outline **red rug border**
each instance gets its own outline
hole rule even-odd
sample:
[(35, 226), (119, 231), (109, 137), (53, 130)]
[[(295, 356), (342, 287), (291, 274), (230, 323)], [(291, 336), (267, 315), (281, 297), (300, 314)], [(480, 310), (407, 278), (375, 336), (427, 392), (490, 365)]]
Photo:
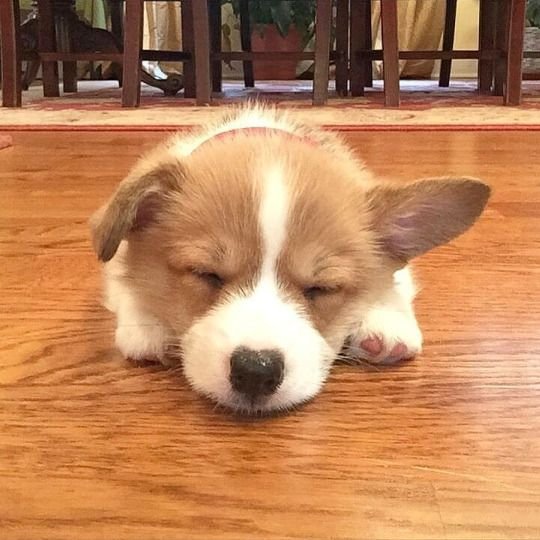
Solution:
[[(540, 124), (454, 124), (358, 124), (354, 125), (326, 124), (321, 124), (321, 128), (336, 131), (350, 132), (379, 131), (540, 131)], [(48, 131), (67, 132), (95, 132), (100, 131), (123, 132), (170, 132), (191, 129), (198, 124), (164, 125), (135, 125), (129, 124), (107, 125), (98, 125), (92, 124), (76, 126), (63, 124), (23, 125), (0, 125), (0, 132), (44, 132)]]

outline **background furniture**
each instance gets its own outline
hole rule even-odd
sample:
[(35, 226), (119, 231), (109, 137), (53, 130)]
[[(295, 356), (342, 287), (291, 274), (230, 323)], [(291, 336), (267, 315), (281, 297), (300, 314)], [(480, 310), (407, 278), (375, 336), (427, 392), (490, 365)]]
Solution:
[[(283, 59), (314, 60), (313, 104), (320, 105), (325, 103), (328, 97), (329, 67), (330, 57), (336, 58), (336, 54), (330, 52), (332, 21), (332, 0), (317, 0), (315, 34), (315, 52), (300, 51), (294, 52), (251, 52), (251, 29), (249, 13), (249, 0), (240, 0), (240, 26), (242, 46), (242, 51), (225, 52), (221, 50), (221, 17), (220, 0), (209, 0), (210, 31), (211, 37), (212, 87), (215, 92), (221, 91), (222, 83), (221, 65), (223, 61), (242, 60), (244, 69), (244, 82), (247, 87), (254, 87), (254, 78), (252, 61), (258, 59), (272, 60), (278, 62)], [(346, 63), (346, 47), (342, 47), (340, 61), (340, 82), (344, 80)], [(338, 0), (338, 6), (341, 6), (341, 26), (342, 32), (346, 20), (344, 14), (343, 7), (347, 5), (347, 0)], [(343, 46), (343, 39), (339, 42)]]
[(447, 11), (442, 51), (399, 50), (398, 43), (397, 12), (397, 0), (381, 0), (382, 50), (373, 50), (370, 33), (371, 19), (371, 0), (357, 0), (351, 3), (351, 88), (353, 95), (363, 95), (364, 87), (370, 84), (371, 63), (375, 60), (383, 60), (385, 104), (394, 107), (399, 105), (399, 59), (442, 59), (439, 82), (441, 86), (448, 86), (452, 59), (475, 59), (479, 60), (478, 75), (478, 85), (480, 93), (491, 92), (500, 95), (504, 94), (504, 103), (513, 105), (521, 102), (521, 61), (523, 54), (523, 37), (526, 0), (480, 0), (480, 26), (478, 50), (453, 50), (456, 6), (454, 0), (447, 0)]
[[(110, 60), (123, 88), (122, 101), (125, 106), (136, 106), (139, 102), (140, 80), (161, 88), (166, 94), (175, 95), (183, 86), (185, 97), (197, 97), (199, 103), (208, 103), (210, 97), (206, 88), (206, 60), (199, 54), (200, 67), (198, 74), (200, 85), (196, 84), (196, 50), (210, 47), (211, 67), (210, 81), (214, 91), (220, 91), (222, 82), (221, 66), (223, 60), (242, 60), (244, 64), (244, 79), (246, 86), (254, 86), (253, 59), (266, 57), (278, 61), (286, 54), (288, 58), (315, 60), (314, 103), (321, 104), (327, 100), (328, 64), (331, 59), (336, 64), (336, 91), (341, 96), (347, 95), (349, 80), (352, 96), (362, 95), (365, 87), (372, 84), (372, 60), (383, 60), (386, 105), (399, 105), (399, 59), (441, 59), (439, 86), (449, 86), (453, 59), (478, 59), (478, 86), (480, 93), (503, 95), (505, 104), (519, 104), (521, 100), (521, 60), (523, 52), (523, 39), (525, 0), (480, 0), (479, 45), (477, 50), (454, 50), (454, 42), (457, 0), (447, 0), (442, 50), (398, 50), (398, 35), (397, 0), (381, 0), (381, 11), (383, 48), (375, 51), (372, 45), (371, 0), (334, 0), (336, 8), (335, 50), (330, 51), (331, 37), (331, 0), (319, 0), (317, 7), (317, 42), (315, 52), (277, 53), (255, 53), (251, 51), (250, 35), (249, 0), (240, 0), (242, 52), (225, 52), (221, 51), (221, 12), (219, 0), (198, 1), (186, 0), (181, 1), (183, 50), (145, 50), (141, 45), (142, 0), (130, 0), (127, 4), (126, 23), (124, 23), (124, 0), (110, 0), (112, 31), (93, 28), (78, 18), (73, 8), (74, 0), (34, 0), (35, 10), (19, 30), (19, 5), (15, 0), (1, 0), (0, 7), (2, 43), (3, 105), (20, 106), (22, 89), (27, 88), (42, 64), (45, 96), (59, 96), (58, 63), (63, 62), (63, 91), (70, 92), (77, 90), (76, 61)], [(185, 73), (158, 80), (136, 66), (141, 60), (182, 61)], [(28, 60), (22, 83), (16, 73), (21, 73), (21, 60)], [(538, 52), (530, 52), (527, 56), (537, 56)], [(126, 72), (126, 80), (122, 82), (122, 72)], [(194, 12), (198, 13), (197, 22), (193, 17)], [(349, 68), (349, 44), (351, 52)]]
[(21, 78), (21, 55), (20, 34), (18, 30), (19, 12), (19, 6), (18, 1), (9, 1), (5, 0), (0, 2), (0, 30), (1, 42), (0, 53), (2, 84), (2, 105), (8, 107), (16, 107), (21, 106), (22, 83)]
[[(74, 8), (74, 0), (36, 0), (34, 11), (21, 27), (17, 0), (2, 0), (0, 5), (3, 61), (2, 70), (4, 85), (3, 104), (7, 106), (21, 106), (21, 88), (27, 88), (42, 66), (44, 95), (48, 97), (59, 96), (58, 62), (63, 62), (63, 86), (65, 92), (75, 92), (77, 88), (76, 61), (111, 61), (122, 86), (122, 105), (128, 107), (138, 106), (140, 99), (140, 80), (160, 88), (167, 94), (174, 94), (184, 87), (186, 97), (195, 97), (196, 91), (194, 62), (195, 50), (193, 11), (199, 9), (200, 2), (182, 0), (184, 51), (159, 51), (142, 49), (143, 0), (110, 0), (112, 32), (92, 27), (77, 17)], [(163, 60), (184, 61), (184, 76), (170, 77), (165, 81), (156, 79), (140, 68), (141, 60)], [(21, 60), (28, 60), (28, 66), (21, 82), (16, 74), (22, 71)], [(204, 44), (204, 35), (208, 36), (208, 28), (205, 34), (198, 34), (198, 43)], [(205, 32), (204, 25), (200, 31)]]

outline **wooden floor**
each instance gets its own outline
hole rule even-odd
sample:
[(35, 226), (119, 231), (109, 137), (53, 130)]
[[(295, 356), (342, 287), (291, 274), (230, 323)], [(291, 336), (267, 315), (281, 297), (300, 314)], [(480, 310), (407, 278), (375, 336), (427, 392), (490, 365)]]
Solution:
[(113, 320), (99, 304), (99, 268), (90, 249), (86, 220), (142, 150), (162, 137), (157, 134), (42, 133), (14, 135), (14, 147), (0, 151), (0, 537), (7, 540), (80, 539), (341, 539), (540, 539), (540, 175), (538, 167), (540, 133), (361, 133), (349, 138), (376, 172), (404, 179), (430, 175), (463, 174), (482, 177), (494, 187), (493, 201), (478, 225), (463, 238), (423, 258), (418, 266), (423, 285), (417, 312), (425, 334), (425, 352), (412, 363), (380, 371), (337, 365), (321, 396), (299, 411), (286, 417), (249, 421), (218, 412), (188, 389), (184, 380), (157, 368), (131, 366), (112, 347)]

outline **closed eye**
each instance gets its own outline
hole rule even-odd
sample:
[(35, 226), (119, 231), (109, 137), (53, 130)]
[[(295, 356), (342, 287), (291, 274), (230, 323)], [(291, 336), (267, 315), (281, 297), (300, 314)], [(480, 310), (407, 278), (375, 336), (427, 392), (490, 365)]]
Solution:
[(319, 285), (307, 287), (303, 289), (303, 294), (306, 299), (310, 301), (313, 301), (320, 297), (329, 295), (335, 293), (339, 291), (339, 287), (327, 287)]
[(224, 286), (225, 281), (220, 275), (214, 272), (210, 272), (197, 269), (191, 269), (192, 274), (202, 281), (203, 281), (211, 287), (215, 289), (220, 289)]

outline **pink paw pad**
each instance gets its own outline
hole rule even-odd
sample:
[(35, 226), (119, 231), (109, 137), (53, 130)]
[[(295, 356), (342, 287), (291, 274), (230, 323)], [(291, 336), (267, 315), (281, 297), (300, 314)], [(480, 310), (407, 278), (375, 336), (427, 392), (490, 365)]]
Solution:
[(363, 340), (360, 344), (360, 347), (371, 355), (376, 356), (380, 354), (383, 348), (383, 344), (382, 339), (378, 336), (373, 336)]
[(392, 359), (401, 359), (405, 358), (410, 354), (407, 348), (402, 342), (398, 342), (392, 349), (389, 354), (388, 357)]
[(399, 360), (411, 358), (413, 355), (406, 345), (402, 342), (397, 342), (389, 351), (387, 348), (384, 341), (380, 336), (374, 335), (362, 340), (359, 345), (361, 349), (374, 359), (377, 358), (381, 361), (394, 362)]

